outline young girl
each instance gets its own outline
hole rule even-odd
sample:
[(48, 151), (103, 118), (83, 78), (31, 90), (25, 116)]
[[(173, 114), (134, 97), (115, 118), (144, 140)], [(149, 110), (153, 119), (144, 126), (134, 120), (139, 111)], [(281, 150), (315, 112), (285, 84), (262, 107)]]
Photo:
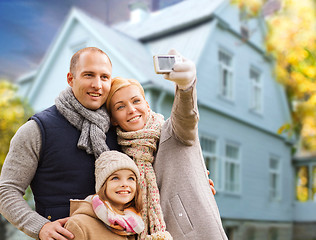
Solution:
[(142, 206), (141, 192), (139, 182), (139, 171), (133, 160), (125, 154), (115, 151), (107, 151), (102, 153), (95, 163), (95, 174), (96, 184), (95, 186), (96, 194), (88, 196), (85, 200), (71, 200), (70, 207), (70, 217), (64, 227), (74, 234), (76, 240), (81, 240), (85, 239), (94, 240), (98, 240), (102, 239), (107, 240), (126, 240), (137, 239), (137, 235), (143, 231), (144, 227), (144, 223), (141, 218), (140, 213)]
[[(140, 171), (144, 205), (142, 212), (143, 219), (145, 223), (145, 229), (141, 237), (149, 233), (161, 232), (168, 230), (174, 239), (214, 239), (219, 240), (227, 238), (222, 225), (216, 202), (210, 188), (207, 173), (198, 138), (198, 112), (195, 86), (196, 82), (195, 65), (189, 60), (182, 58), (182, 63), (175, 64), (172, 72), (164, 77), (176, 83), (176, 90), (174, 102), (170, 118), (166, 122), (161, 115), (151, 111), (145, 97), (143, 88), (137, 81), (132, 79), (116, 78), (112, 79), (111, 89), (106, 102), (107, 109), (110, 114), (112, 124), (117, 126), (118, 142), (122, 147), (123, 151), (134, 159)], [(178, 54), (173, 50), (168, 53), (175, 55)], [(160, 191), (160, 196), (157, 188), (156, 180)], [(154, 164), (155, 173), (153, 170), (152, 164)], [(164, 214), (163, 219), (161, 208)]]

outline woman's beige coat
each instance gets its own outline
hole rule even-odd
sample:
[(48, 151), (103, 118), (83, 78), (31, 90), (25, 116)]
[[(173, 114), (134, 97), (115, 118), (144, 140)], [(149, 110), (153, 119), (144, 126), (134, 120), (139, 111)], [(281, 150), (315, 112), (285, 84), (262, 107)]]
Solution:
[(216, 202), (210, 188), (207, 172), (202, 154), (198, 136), (198, 130), (197, 126), (199, 117), (198, 113), (195, 84), (191, 88), (185, 91), (177, 89), (173, 106), (171, 117), (164, 123), (160, 139), (157, 155), (155, 159), (154, 168), (156, 173), (157, 181), (160, 190), (161, 204), (167, 228), (175, 240), (218, 240), (227, 239), (226, 235), (223, 228)]
[(118, 235), (112, 232), (107, 228), (103, 222), (98, 219), (93, 210), (91, 203), (87, 201), (83, 200), (71, 200), (70, 205), (70, 217), (66, 224), (65, 223), (65, 228), (74, 234), (75, 238), (72, 240), (135, 240), (135, 236), (131, 236), (127, 237)]

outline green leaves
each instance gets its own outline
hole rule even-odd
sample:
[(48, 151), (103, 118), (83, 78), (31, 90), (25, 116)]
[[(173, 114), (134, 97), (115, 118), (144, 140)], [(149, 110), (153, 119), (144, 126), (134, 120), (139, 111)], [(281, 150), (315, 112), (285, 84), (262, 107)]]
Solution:
[(17, 86), (3, 79), (0, 79), (0, 171), (8, 151), (10, 142), (11, 139), (19, 127), (33, 114), (31, 108), (28, 103), (19, 97), (17, 93)]

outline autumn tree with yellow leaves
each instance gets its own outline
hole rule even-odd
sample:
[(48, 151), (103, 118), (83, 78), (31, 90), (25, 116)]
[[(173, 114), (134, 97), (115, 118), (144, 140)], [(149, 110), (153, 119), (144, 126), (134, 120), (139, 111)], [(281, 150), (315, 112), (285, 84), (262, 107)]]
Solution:
[(8, 81), (0, 79), (0, 172), (5, 158), (8, 152), (10, 141), (13, 136), (19, 127), (32, 115), (32, 111), (29, 105), (18, 96), (17, 91), (17, 86), (16, 86)]
[[(267, 32), (265, 42), (265, 46), (268, 53), (272, 55), (275, 61), (275, 73), (277, 81), (284, 85), (290, 103), (292, 107), (292, 123), (286, 123), (281, 127), (279, 132), (288, 131), (288, 133), (295, 133), (300, 135), (302, 150), (309, 151), (316, 151), (316, 11), (316, 0), (231, 0), (232, 3), (238, 5), (241, 10), (246, 11), (249, 18), (258, 17), (264, 17), (267, 25)], [(271, 12), (267, 8), (272, 6), (278, 6), (280, 7)], [(264, 13), (269, 11), (269, 15)]]

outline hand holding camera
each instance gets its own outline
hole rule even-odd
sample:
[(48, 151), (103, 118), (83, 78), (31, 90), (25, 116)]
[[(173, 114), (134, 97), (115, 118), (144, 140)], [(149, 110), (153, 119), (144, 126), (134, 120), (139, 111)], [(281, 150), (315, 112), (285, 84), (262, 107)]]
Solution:
[(195, 65), (192, 61), (185, 58), (180, 55), (176, 50), (173, 49), (169, 51), (168, 55), (160, 55), (154, 56), (154, 60), (155, 70), (157, 74), (164, 74), (164, 78), (174, 82), (178, 85), (179, 89), (185, 90), (189, 88), (195, 80), (196, 76), (196, 69)]

